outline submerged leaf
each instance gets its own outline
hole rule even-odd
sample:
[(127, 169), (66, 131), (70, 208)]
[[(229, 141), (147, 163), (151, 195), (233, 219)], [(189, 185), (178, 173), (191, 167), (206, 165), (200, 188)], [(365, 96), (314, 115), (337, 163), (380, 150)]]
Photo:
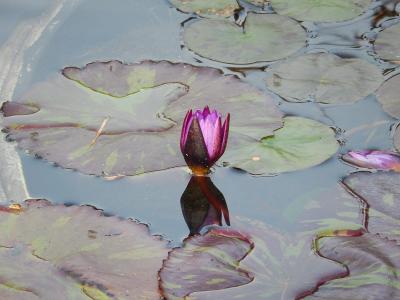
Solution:
[[(233, 225), (238, 231), (227, 229), (218, 229), (212, 230), (203, 236), (199, 236), (187, 240), (183, 248), (172, 251), (160, 274), (161, 280), (161, 286), (167, 299), (250, 299), (254, 300), (263, 299), (294, 299), (298, 296), (308, 294), (324, 280), (328, 278), (335, 278), (344, 274), (345, 270), (337, 264), (319, 257), (311, 251), (311, 243), (297, 235), (289, 235), (279, 232), (263, 223), (242, 218), (233, 220)], [(236, 253), (240, 248), (243, 252)]]
[[(319, 164), (330, 158), (337, 150), (339, 145), (335, 137), (334, 131), (329, 127), (321, 123), (309, 119), (298, 117), (286, 117), (284, 120), (284, 127), (274, 132), (274, 136), (269, 136), (265, 137), (260, 140), (250, 139), (245, 137), (231, 138), (230, 145), (222, 159), (224, 162), (229, 163), (231, 167), (242, 169), (252, 174), (274, 174), (298, 170), (314, 166)], [(246, 139), (246, 143), (240, 140)]]
[(387, 28), (378, 34), (378, 36), (374, 43), (374, 47), (375, 51), (379, 57), (390, 62), (400, 64), (400, 24), (397, 24), (388, 28)]
[[(50, 285), (57, 289), (55, 285), (60, 278), (61, 271), (66, 278), (62, 285), (70, 286), (73, 278), (77, 285), (85, 286), (84, 290), (86, 294), (108, 295), (109, 299), (159, 299), (157, 273), (163, 260), (167, 255), (166, 243), (155, 237), (149, 235), (148, 228), (144, 225), (114, 217), (105, 217), (93, 207), (53, 205), (43, 200), (25, 202), (24, 211), (19, 214), (0, 211), (0, 247), (16, 248), (21, 245), (28, 247), (30, 252), (35, 258), (28, 256), (27, 252), (15, 257), (14, 263), (1, 260), (0, 266), (7, 264), (15, 269), (11, 275), (2, 271), (2, 280), (5, 276), (8, 287), (36, 288), (42, 293), (47, 293), (45, 286)], [(38, 280), (36, 275), (38, 267), (56, 274), (53, 279), (49, 274), (50, 283), (44, 278), (40, 279), (43, 289), (35, 285)], [(24, 263), (27, 259), (32, 262), (31, 266), (17, 267)], [(39, 294), (39, 299), (63, 299), (55, 296), (48, 298), (42, 298)], [(38, 263), (36, 259), (47, 263)], [(5, 283), (0, 279), (0, 286)], [(81, 299), (94, 299), (87, 297)], [(0, 259), (6, 258), (0, 255)]]
[(360, 59), (344, 59), (332, 54), (324, 53), (314, 53), (303, 55), (289, 59), (281, 64), (273, 65), (268, 72), (267, 84), (269, 89), (278, 94), (286, 100), (297, 102), (304, 102), (312, 100), (323, 103), (338, 104), (343, 104), (355, 102), (367, 96), (375, 91), (380, 85), (384, 79), (380, 69), (378, 67)]
[(400, 152), (400, 125), (396, 128), (394, 136), (394, 145), (398, 152)]
[(278, 15), (268, 14), (259, 14), (249, 13), (242, 27), (228, 20), (211, 20), (203, 19), (195, 21), (185, 25), (183, 37), (186, 46), (199, 55), (208, 59), (225, 63), (238, 65), (272, 61), (287, 57), (305, 46), (306, 34), (300, 25), (292, 19)]
[(63, 70), (64, 76), (59, 75), (45, 82), (39, 83), (17, 101), (5, 103), (2, 109), (5, 118), (4, 123), (10, 140), (16, 140), (20, 148), (58, 164), (63, 167), (76, 169), (84, 173), (109, 176), (132, 175), (185, 165), (179, 147), (179, 139), (182, 122), (188, 109), (199, 108), (209, 105), (225, 115), (230, 112), (232, 118), (230, 136), (241, 135), (258, 139), (266, 135), (271, 135), (273, 131), (281, 126), (281, 113), (277, 110), (270, 97), (234, 76), (225, 76), (214, 68), (196, 67), (185, 64), (173, 64), (165, 61), (157, 62), (146, 61), (138, 64), (124, 64), (118, 61), (92, 63), (81, 69), (71, 67)]
[(400, 271), (400, 247), (394, 243), (368, 233), (360, 237), (343, 237), (325, 238), (320, 241), (321, 246), (319, 252), (325, 257), (341, 263), (347, 266), (349, 270), (349, 277), (347, 277), (330, 281), (320, 287), (316, 293), (311, 296), (304, 298), (308, 300), (366, 300), (400, 299), (400, 285), (399, 281)]
[(278, 14), (285, 15), (301, 21), (326, 22), (337, 22), (351, 19), (363, 13), (371, 2), (371, 0), (270, 0), (273, 8)]
[(195, 13), (198, 15), (206, 17), (213, 17), (215, 18), (220, 17), (224, 18), (233, 15), (235, 10), (239, 9), (239, 6), (236, 0), (217, 0), (219, 1), (211, 0), (170, 0), (170, 2), (182, 12), (191, 13)]
[(391, 116), (395, 118), (400, 119), (400, 96), (399, 98), (400, 90), (400, 74), (391, 78), (382, 85), (377, 92), (377, 97), (378, 101), (382, 104), (383, 110)]
[(400, 233), (399, 229), (400, 225), (400, 174), (393, 172), (379, 172), (375, 173), (363, 172), (357, 172), (359, 173), (354, 173), (344, 179), (344, 183), (356, 194), (366, 201), (369, 205), (367, 219), (367, 228), (369, 232), (379, 234), (379, 235), (396, 241), (400, 246)]

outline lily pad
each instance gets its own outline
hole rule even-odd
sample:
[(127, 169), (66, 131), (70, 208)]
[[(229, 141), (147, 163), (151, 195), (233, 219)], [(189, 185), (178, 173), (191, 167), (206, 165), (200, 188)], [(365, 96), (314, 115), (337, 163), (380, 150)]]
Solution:
[[(231, 138), (230, 147), (222, 158), (225, 163), (235, 168), (241, 169), (253, 174), (259, 175), (266, 174), (275, 174), (308, 168), (319, 164), (325, 161), (337, 152), (339, 145), (335, 137), (334, 131), (329, 127), (313, 120), (299, 117), (285, 117), (283, 128), (276, 130), (273, 136), (269, 136), (265, 137), (260, 140), (242, 137), (239, 139)], [(246, 140), (246, 143), (242, 142), (242, 138)]]
[(398, 152), (400, 152), (400, 126), (398, 126), (395, 131), (394, 138), (394, 145)]
[(364, 229), (364, 221), (365, 217), (363, 213), (366, 205), (363, 201), (351, 194), (340, 184), (336, 184), (332, 187), (326, 188), (316, 188), (303, 195), (295, 198), (284, 210), (283, 217), (287, 223), (292, 223), (291, 232), (294, 231), (312, 239), (316, 237), (336, 235), (340, 231), (344, 231), (353, 232), (352, 235), (359, 235)]
[[(256, 299), (294, 299), (301, 295), (310, 294), (325, 278), (336, 278), (345, 275), (345, 269), (337, 264), (319, 257), (312, 252), (310, 244), (305, 240), (298, 237), (282, 233), (260, 222), (241, 218), (234, 220), (233, 224), (237, 230), (225, 229), (215, 229), (204, 235), (187, 240), (182, 249), (178, 249), (171, 252), (160, 274), (161, 282), (161, 287), (167, 299)], [(239, 255), (231, 255), (239, 249), (243, 249)], [(242, 255), (249, 251), (249, 244), (251, 251), (242, 260)], [(246, 237), (252, 243), (246, 242), (246, 238), (241, 237)]]
[(278, 14), (288, 16), (301, 21), (326, 22), (337, 22), (351, 19), (362, 14), (371, 3), (371, 0), (270, 0), (273, 8)]
[(324, 238), (320, 243), (321, 245), (320, 252), (323, 256), (346, 265), (349, 270), (349, 277), (347, 277), (330, 281), (320, 287), (316, 293), (306, 298), (308, 300), (315, 300), (319, 299), (324, 300), (361, 300), (400, 299), (400, 286), (399, 282), (400, 270), (400, 247), (394, 243), (371, 234), (365, 234), (360, 237), (344, 237)]
[(64, 76), (58, 75), (47, 81), (36, 85), (19, 100), (5, 103), (2, 109), (4, 116), (4, 124), (10, 140), (16, 140), (21, 148), (64, 167), (76, 169), (84, 173), (109, 176), (120, 175), (133, 175), (185, 165), (179, 146), (180, 129), (185, 115), (188, 109), (201, 108), (208, 105), (225, 115), (229, 112), (232, 118), (230, 136), (241, 135), (259, 139), (281, 126), (281, 113), (277, 110), (270, 97), (234, 76), (223, 76), (219, 70), (211, 68), (195, 67), (190, 65), (146, 61), (139, 64), (128, 65), (117, 61), (91, 63), (82, 69), (70, 67), (63, 70)]
[(236, 0), (217, 0), (219, 1), (211, 0), (170, 0), (170, 2), (182, 12), (191, 13), (195, 13), (198, 15), (206, 17), (228, 17), (233, 15), (234, 11), (240, 8)]
[(324, 53), (313, 53), (299, 56), (288, 60), (280, 64), (274, 65), (269, 69), (267, 81), (268, 88), (281, 96), (286, 100), (296, 102), (304, 102), (312, 100), (323, 103), (336, 104), (345, 104), (357, 101), (371, 94), (380, 86), (384, 79), (381, 71), (378, 67), (360, 59), (344, 59), (332, 54)]
[(386, 238), (397, 241), (400, 246), (400, 233), (399, 229), (400, 225), (400, 174), (395, 172), (378, 172), (374, 173), (364, 172), (357, 172), (359, 173), (354, 173), (344, 179), (344, 183), (356, 194), (365, 200), (369, 204), (368, 215), (368, 224), (367, 228), (369, 232), (374, 233)]
[[(85, 286), (79, 284), (71, 277), (64, 272), (45, 260), (35, 256), (30, 249), (22, 245), (12, 248), (8, 248), (0, 247), (0, 259), (1, 263), (0, 270), (1, 274), (0, 285), (0, 295), (2, 299), (13, 300), (51, 300), (56, 299), (63, 300), (74, 299), (78, 300), (103, 299), (112, 299), (105, 294), (103, 294), (103, 298), (92, 298), (85, 292)], [(100, 295), (103, 292), (95, 288)]]
[(229, 64), (241, 65), (262, 62), (273, 61), (284, 58), (296, 52), (305, 46), (306, 34), (303, 28), (295, 21), (289, 18), (282, 16), (270, 14), (259, 14), (249, 13), (242, 27), (228, 20), (215, 20), (201, 19), (187, 24), (184, 29), (183, 38), (186, 46), (191, 50), (197, 54), (208, 59)]
[(270, 0), (246, 0), (246, 2), (247, 2), (260, 7), (264, 7), (269, 1)]
[(400, 23), (390, 27), (386, 29), (379, 33), (375, 41), (374, 46), (375, 51), (379, 57), (390, 62), (398, 64), (400, 63)]
[[(91, 207), (54, 205), (44, 200), (36, 201), (26, 201), (21, 212), (17, 214), (0, 210), (0, 247), (15, 248), (21, 245), (28, 247), (31, 254), (44, 262), (48, 262), (52, 266), (43, 266), (51, 272), (63, 272), (67, 278), (64, 285), (73, 279), (77, 285), (86, 285), (86, 293), (93, 294), (103, 293), (108, 298), (87, 298), (91, 299), (159, 299), (157, 273), (168, 252), (165, 242), (156, 237), (150, 236), (147, 226), (128, 220), (122, 220), (116, 217), (104, 217), (101, 212)], [(37, 282), (37, 268), (17, 267), (25, 262), (34, 260), (26, 254), (22, 254), (14, 259), (14, 272), (7, 282), (7, 287), (29, 288)], [(46, 285), (45, 278), (41, 278), (42, 283)], [(0, 266), (7, 265), (2, 260)], [(54, 277), (51, 282), (58, 280)]]
[(400, 75), (393, 77), (387, 81), (386, 80), (376, 93), (378, 101), (382, 104), (383, 110), (391, 116), (395, 118), (400, 119), (400, 96), (399, 98), (400, 90)]

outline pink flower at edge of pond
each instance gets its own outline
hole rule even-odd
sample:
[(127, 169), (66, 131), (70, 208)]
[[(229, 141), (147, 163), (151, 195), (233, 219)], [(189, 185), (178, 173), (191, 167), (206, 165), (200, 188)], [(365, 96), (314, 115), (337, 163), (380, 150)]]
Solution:
[(389, 151), (375, 150), (364, 150), (360, 151), (350, 151), (342, 158), (348, 162), (356, 165), (362, 167), (373, 169), (387, 170), (391, 170), (400, 171), (400, 156), (395, 153)]
[(183, 122), (180, 143), (180, 147), (185, 160), (194, 173), (207, 173), (210, 167), (222, 156), (225, 151), (228, 139), (230, 115), (229, 113), (222, 125), (221, 115), (215, 110), (211, 111), (207, 105), (203, 110), (196, 110), (193, 114), (192, 109), (188, 111)]

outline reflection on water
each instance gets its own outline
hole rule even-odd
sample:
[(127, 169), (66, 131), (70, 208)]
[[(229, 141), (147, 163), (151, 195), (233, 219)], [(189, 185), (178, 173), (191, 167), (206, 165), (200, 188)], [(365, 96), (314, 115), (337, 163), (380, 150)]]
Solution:
[(230, 226), (229, 213), (228, 208), (224, 196), (213, 183), (210, 177), (204, 176), (192, 176), (184, 192), (181, 197), (181, 206), (183, 215), (191, 235), (199, 233), (205, 227), (209, 225), (216, 225), (223, 226), (223, 217), (227, 225)]

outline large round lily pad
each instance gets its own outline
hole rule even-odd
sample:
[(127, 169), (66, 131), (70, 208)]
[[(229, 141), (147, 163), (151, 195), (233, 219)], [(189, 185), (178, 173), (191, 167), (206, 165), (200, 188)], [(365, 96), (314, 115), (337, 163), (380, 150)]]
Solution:
[(369, 204), (368, 215), (368, 227), (369, 232), (379, 234), (379, 235), (396, 241), (400, 246), (400, 234), (399, 230), (400, 224), (400, 173), (392, 172), (378, 172), (374, 173), (364, 172), (357, 172), (359, 173), (354, 173), (344, 179), (344, 183), (356, 194), (365, 200)]
[[(101, 212), (91, 207), (77, 206), (52, 205), (45, 200), (25, 202), (20, 213), (0, 211), (0, 249), (5, 248), (16, 249), (6, 254), (0, 250), (1, 270), (0, 288), (5, 282), (7, 287), (16, 287), (13, 296), (6, 299), (19, 299), (20, 291), (27, 291), (33, 298), (37, 295), (39, 299), (64, 299), (48, 293), (63, 288), (75, 293), (76, 289), (80, 286), (82, 297), (74, 299), (159, 299), (157, 273), (168, 251), (165, 242), (156, 237), (150, 236), (147, 226), (128, 220), (122, 220), (116, 217), (103, 217)], [(90, 297), (82, 298), (84, 294), (97, 294), (105, 297)], [(5, 265), (15, 269), (12, 273), (4, 272)], [(7, 258), (15, 252), (17, 254), (12, 261)], [(27, 250), (18, 254), (19, 246)], [(38, 273), (42, 268), (46, 273)], [(47, 276), (39, 280), (37, 277)], [(52, 289), (45, 289), (49, 285)], [(63, 281), (62, 276), (67, 277)], [(74, 280), (75, 286), (71, 284)]]
[(277, 110), (270, 97), (234, 76), (224, 76), (217, 69), (197, 67), (185, 64), (174, 64), (167, 62), (146, 62), (129, 65), (116, 61), (91, 63), (82, 69), (70, 67), (63, 70), (64, 76), (58, 75), (47, 81), (36, 85), (18, 101), (8, 102), (3, 105), (4, 123), (10, 140), (16, 140), (19, 147), (64, 167), (76, 169), (84, 173), (100, 175), (131, 175), (185, 165), (179, 146), (180, 133), (183, 119), (188, 109), (203, 108), (206, 104), (224, 114), (231, 113), (231, 136), (240, 135), (259, 139), (266, 135), (271, 135), (273, 131), (281, 126), (281, 113)]
[(377, 38), (374, 44), (375, 51), (379, 57), (390, 62), (400, 64), (400, 24), (397, 24), (386, 29), (379, 33)]
[[(335, 154), (338, 149), (339, 145), (335, 137), (335, 132), (329, 127), (313, 120), (299, 117), (285, 117), (283, 128), (275, 131), (274, 136), (269, 136), (265, 137), (260, 140), (249, 138), (240, 137), (240, 139), (231, 138), (230, 148), (222, 159), (225, 163), (235, 168), (241, 169), (253, 174), (259, 175), (264, 174), (274, 174), (298, 170), (318, 165), (328, 159)], [(241, 139), (246, 139), (246, 143), (242, 142)]]
[(208, 17), (228, 17), (233, 15), (234, 11), (240, 8), (236, 0), (217, 0), (219, 1), (211, 0), (170, 0), (170, 2), (182, 12), (191, 13), (195, 13), (201, 16)]
[(394, 136), (394, 145), (398, 152), (400, 152), (400, 125), (396, 128)]
[(391, 78), (382, 85), (377, 92), (377, 97), (378, 101), (382, 104), (383, 110), (391, 116), (395, 118), (400, 119), (400, 75)]
[(304, 298), (308, 300), (367, 300), (400, 299), (400, 286), (399, 282), (400, 270), (400, 247), (390, 241), (378, 237), (372, 234), (365, 234), (360, 237), (344, 237), (324, 238), (320, 243), (320, 252), (323, 256), (346, 265), (349, 270), (349, 276), (347, 277), (330, 281), (323, 285), (311, 296)]
[(270, 0), (273, 8), (278, 14), (288, 16), (301, 21), (326, 22), (337, 22), (351, 19), (363, 13), (371, 2), (371, 0)]
[(273, 65), (269, 70), (269, 76), (267, 79), (268, 88), (281, 96), (288, 101), (300, 102), (304, 102), (312, 100), (323, 103), (338, 104), (352, 103), (365, 97), (372, 93), (380, 86), (384, 79), (380, 69), (374, 65), (360, 59), (344, 59), (332, 54), (324, 53), (313, 53), (299, 56), (288, 60), (280, 64)]
[(185, 26), (183, 36), (185, 44), (188, 48), (199, 55), (208, 59), (225, 63), (238, 65), (272, 61), (284, 58), (296, 52), (300, 49), (305, 46), (306, 34), (303, 28), (295, 21), (289, 18), (282, 16), (270, 14), (259, 14), (249, 13), (242, 27), (228, 20), (214, 20), (202, 19), (189, 23)]
[[(295, 299), (299, 296), (309, 294), (326, 278), (337, 278), (343, 276), (346, 271), (340, 265), (320, 257), (313, 253), (309, 242), (295, 235), (285, 234), (260, 222), (241, 218), (233, 220), (233, 226), (238, 230), (224, 229), (215, 229), (202, 236), (195, 237), (187, 240), (182, 249), (177, 249), (171, 252), (160, 273), (161, 287), (167, 299), (251, 299), (256, 300)], [(251, 250), (248, 254), (245, 252)]]
[[(49, 262), (38, 257), (36, 257), (28, 247), (23, 245), (18, 245), (14, 248), (0, 247), (0, 259), (1, 263), (0, 268), (1, 275), (0, 286), (0, 293), (1, 299), (14, 300), (68, 300), (72, 299), (81, 300), (91, 300), (89, 299), (103, 300), (112, 299), (95, 287), (89, 287), (79, 284), (70, 276)], [(101, 297), (91, 297), (95, 291)]]

